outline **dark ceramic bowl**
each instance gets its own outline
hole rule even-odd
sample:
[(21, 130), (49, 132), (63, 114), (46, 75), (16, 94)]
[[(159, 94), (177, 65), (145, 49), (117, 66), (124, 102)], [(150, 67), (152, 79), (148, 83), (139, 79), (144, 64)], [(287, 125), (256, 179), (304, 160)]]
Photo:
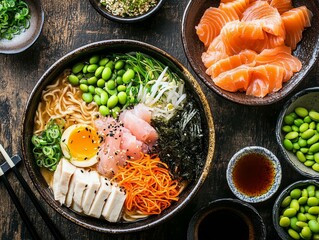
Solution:
[(29, 7), (31, 12), (30, 27), (20, 34), (15, 36), (12, 40), (8, 40), (4, 39), (0, 40), (0, 53), (7, 54), (14, 54), (19, 53), (31, 47), (38, 38), (42, 31), (42, 29), (44, 21), (44, 14), (40, 0), (25, 0)]
[(150, 10), (144, 13), (145, 14), (135, 16), (133, 17), (124, 17), (117, 15), (112, 14), (111, 12), (107, 10), (105, 6), (100, 3), (100, 0), (90, 0), (91, 5), (93, 6), (96, 11), (104, 17), (109, 19), (110, 20), (122, 23), (134, 23), (143, 21), (154, 15), (162, 6), (164, 4), (165, 0), (157, 0), (157, 4), (153, 7), (149, 9)]
[(317, 172), (300, 161), (298, 159), (295, 154), (291, 151), (286, 150), (283, 144), (284, 134), (282, 131), (282, 127), (284, 124), (284, 116), (292, 112), (293, 112), (296, 107), (304, 107), (308, 109), (308, 110), (313, 109), (319, 112), (319, 87), (312, 87), (314, 88), (309, 88), (302, 90), (291, 97), (284, 105), (278, 117), (276, 127), (276, 139), (281, 151), (285, 158), (291, 165), (295, 170), (306, 177), (311, 178), (319, 178), (319, 172)]
[[(196, 212), (189, 223), (187, 235), (187, 240), (212, 239), (236, 239), (259, 240), (266, 240), (266, 228), (262, 218), (255, 208), (249, 204), (237, 199), (226, 198), (224, 199), (219, 199), (211, 202), (205, 207)], [(221, 230), (226, 228), (226, 230)]]
[[(288, 234), (287, 229), (284, 228), (279, 225), (279, 221), (281, 214), (282, 211), (281, 204), (285, 197), (289, 196), (292, 189), (298, 188), (301, 190), (305, 188), (309, 185), (314, 185), (318, 190), (319, 186), (319, 182), (315, 180), (311, 180), (307, 179), (309, 180), (301, 180), (293, 183), (285, 188), (277, 198), (274, 204), (273, 209), (273, 215), (272, 213), (273, 219), (273, 224), (278, 234), (281, 238), (283, 240), (293, 240), (293, 238)], [(299, 236), (301, 240), (302, 238), (301, 237)]]
[(295, 89), (300, 82), (304, 79), (317, 61), (319, 50), (319, 6), (318, 1), (296, 0), (292, 1), (294, 6), (306, 5), (313, 12), (312, 26), (303, 32), (303, 37), (298, 47), (292, 54), (299, 58), (303, 65), (302, 69), (291, 78), (288, 82), (284, 83), (282, 88), (277, 92), (273, 93), (261, 98), (249, 96), (244, 93), (236, 92), (235, 93), (226, 91), (218, 87), (211, 82), (210, 76), (205, 73), (206, 69), (201, 60), (201, 55), (204, 51), (204, 46), (196, 34), (195, 26), (199, 23), (200, 19), (207, 8), (212, 7), (218, 7), (220, 3), (220, 0), (190, 0), (185, 10), (182, 22), (182, 39), (185, 52), (191, 66), (195, 72), (206, 85), (217, 94), (229, 100), (240, 104), (257, 106), (258, 105), (268, 105), (276, 102), (282, 99)]
[[(54, 209), (64, 217), (79, 225), (92, 230), (111, 233), (126, 233), (149, 229), (164, 222), (179, 212), (185, 207), (198, 191), (204, 182), (211, 169), (215, 145), (215, 132), (213, 119), (208, 102), (198, 83), (186, 68), (179, 63), (175, 58), (157, 47), (141, 42), (130, 40), (118, 39), (120, 40), (110, 40), (92, 43), (79, 48), (67, 54), (52, 65), (41, 77), (34, 88), (28, 100), (24, 113), (22, 147), (24, 162), (28, 173), (34, 184), (44, 200)], [(145, 219), (134, 222), (128, 222), (110, 223), (105, 220), (93, 218), (77, 214), (65, 206), (61, 206), (58, 202), (54, 200), (52, 192), (45, 180), (41, 174), (33, 156), (31, 138), (33, 134), (33, 127), (35, 113), (43, 91), (47, 85), (52, 84), (63, 71), (67, 68), (71, 68), (75, 63), (88, 56), (103, 51), (110, 53), (114, 52), (118, 53), (137, 52), (141, 52), (155, 58), (168, 66), (180, 76), (185, 82), (185, 86), (190, 94), (195, 98), (199, 105), (199, 109), (202, 116), (203, 127), (204, 131), (204, 142), (205, 156), (201, 161), (202, 166), (199, 173), (189, 185), (183, 190), (178, 201), (174, 203), (159, 215), (149, 217)]]

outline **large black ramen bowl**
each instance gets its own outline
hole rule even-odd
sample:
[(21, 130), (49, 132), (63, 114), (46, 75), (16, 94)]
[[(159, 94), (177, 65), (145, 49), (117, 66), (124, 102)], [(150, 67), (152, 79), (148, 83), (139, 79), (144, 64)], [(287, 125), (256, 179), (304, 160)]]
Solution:
[(313, 25), (303, 31), (303, 38), (293, 53), (293, 55), (299, 58), (302, 63), (302, 69), (291, 78), (288, 82), (284, 83), (282, 88), (277, 92), (269, 94), (262, 98), (255, 97), (246, 95), (245, 92), (230, 92), (222, 89), (213, 83), (209, 75), (205, 73), (206, 69), (201, 59), (201, 55), (205, 51), (204, 46), (197, 36), (195, 26), (197, 26), (206, 9), (210, 7), (218, 7), (220, 3), (220, 0), (190, 0), (185, 10), (182, 23), (182, 39), (185, 53), (194, 71), (209, 88), (217, 94), (233, 102), (245, 105), (251, 105), (255, 106), (272, 104), (284, 98), (290, 93), (303, 81), (318, 59), (319, 47), (319, 1), (297, 0), (292, 1), (294, 7), (305, 5), (309, 9), (312, 11), (313, 15), (311, 23)]
[[(157, 47), (141, 42), (130, 40), (123, 40), (110, 40), (92, 43), (79, 48), (67, 54), (52, 65), (41, 77), (31, 93), (24, 112), (22, 147), (24, 162), (28, 173), (33, 182), (43, 199), (54, 209), (64, 217), (77, 224), (88, 229), (108, 233), (127, 233), (145, 230), (160, 224), (168, 220), (182, 210), (190, 201), (198, 191), (204, 182), (212, 166), (215, 144), (215, 132), (213, 119), (208, 102), (198, 83), (188, 70), (173, 57)], [(39, 168), (36, 164), (32, 151), (32, 147), (31, 138), (33, 134), (33, 127), (35, 113), (43, 91), (47, 85), (52, 84), (65, 69), (69, 68), (79, 60), (96, 53), (106, 53), (113, 53), (141, 52), (153, 57), (167, 65), (183, 79), (184, 79), (187, 90), (195, 98), (198, 103), (202, 117), (202, 121), (204, 133), (204, 142), (205, 156), (201, 161), (202, 167), (199, 174), (195, 178), (183, 191), (180, 195), (180, 199), (165, 210), (159, 215), (150, 216), (149, 218), (135, 222), (126, 222), (110, 223), (105, 220), (93, 218), (77, 214), (70, 209), (64, 206), (60, 206), (58, 202), (54, 200), (52, 192), (45, 180), (41, 174)]]

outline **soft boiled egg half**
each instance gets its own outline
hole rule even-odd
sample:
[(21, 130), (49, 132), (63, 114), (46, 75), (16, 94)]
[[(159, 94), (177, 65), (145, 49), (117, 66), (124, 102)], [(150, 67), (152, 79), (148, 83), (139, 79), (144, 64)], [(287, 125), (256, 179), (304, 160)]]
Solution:
[(72, 164), (78, 167), (88, 167), (92, 166), (98, 162), (98, 158), (97, 156), (99, 144), (99, 136), (94, 128), (88, 125), (84, 124), (75, 124), (70, 126), (63, 132), (60, 143), (63, 154), (67, 159), (69, 159)]

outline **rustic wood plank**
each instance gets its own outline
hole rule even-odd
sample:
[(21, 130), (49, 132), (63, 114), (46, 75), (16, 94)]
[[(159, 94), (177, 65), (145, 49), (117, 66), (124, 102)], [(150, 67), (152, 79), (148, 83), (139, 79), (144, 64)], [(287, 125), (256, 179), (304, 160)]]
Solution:
[[(36, 43), (29, 49), (22, 53), (15, 55), (0, 55), (0, 109), (0, 141), (11, 155), (21, 152), (21, 126), (23, 118), (22, 113), (30, 93), (40, 77), (54, 62), (65, 54), (83, 45), (99, 40), (125, 38), (139, 40), (152, 44), (166, 51), (178, 59), (192, 72), (183, 51), (181, 36), (181, 21), (187, 1), (171, 1), (167, 0), (162, 9), (152, 18), (145, 22), (134, 24), (122, 24), (110, 21), (100, 16), (87, 1), (56, 1), (50, 0), (42, 2), (45, 13), (45, 22), (42, 34)], [(123, 234), (119, 235), (105, 234), (88, 230), (78, 226), (65, 219), (43, 202), (44, 207), (67, 239), (117, 239), (121, 240), (150, 239), (186, 239), (186, 233), (189, 221), (194, 213), (209, 202), (220, 198), (229, 197), (235, 198), (230, 191), (226, 183), (225, 171), (229, 160), (234, 153), (241, 148), (250, 145), (261, 145), (273, 151), (279, 158), (285, 172), (280, 189), (297, 180), (302, 179), (284, 160), (276, 143), (274, 132), (277, 117), (285, 100), (270, 106), (258, 107), (243, 106), (232, 103), (209, 91), (205, 84), (200, 83), (208, 98), (213, 113), (216, 130), (216, 144), (213, 168), (205, 183), (193, 201), (178, 214), (166, 223), (147, 231), (127, 235)], [(2, 184), (0, 182), (0, 239), (31, 239), (29, 234)], [(45, 239), (51, 239), (45, 226), (33, 208), (32, 203), (27, 197), (13, 176), (9, 175), (9, 179), (35, 224), (40, 235)], [(272, 200), (262, 204), (254, 205), (262, 215), (267, 227), (268, 239), (279, 239), (274, 230), (271, 218), (272, 205), (276, 195)], [(294, 90), (290, 95), (306, 87), (314, 86), (318, 84), (319, 69), (317, 65), (303, 83)], [(27, 174), (22, 164), (19, 168), (39, 199), (41, 198)]]

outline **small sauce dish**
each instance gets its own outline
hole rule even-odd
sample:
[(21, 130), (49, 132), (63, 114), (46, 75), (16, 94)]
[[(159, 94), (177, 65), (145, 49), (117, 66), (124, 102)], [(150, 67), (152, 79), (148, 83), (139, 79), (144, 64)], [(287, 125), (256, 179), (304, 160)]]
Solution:
[(241, 200), (252, 203), (256, 203), (265, 201), (273, 196), (280, 186), (282, 176), (282, 172), (280, 162), (274, 154), (266, 148), (258, 146), (248, 146), (235, 153), (229, 162), (227, 167), (226, 176), (229, 187), (236, 197), (237, 197)]
[[(266, 240), (266, 229), (262, 218), (254, 207), (249, 204), (237, 199), (227, 198), (223, 198), (211, 202), (205, 207), (199, 210), (192, 218), (188, 227), (187, 240), (198, 240), (221, 239), (251, 240)], [(231, 229), (224, 231), (225, 226), (231, 226)]]
[(23, 32), (18, 35), (14, 36), (11, 40), (4, 39), (0, 39), (0, 54), (14, 54), (22, 52), (31, 47), (38, 38), (42, 31), (44, 20), (44, 12), (40, 0), (24, 0), (29, 7), (31, 16), (30, 21), (30, 27)]

